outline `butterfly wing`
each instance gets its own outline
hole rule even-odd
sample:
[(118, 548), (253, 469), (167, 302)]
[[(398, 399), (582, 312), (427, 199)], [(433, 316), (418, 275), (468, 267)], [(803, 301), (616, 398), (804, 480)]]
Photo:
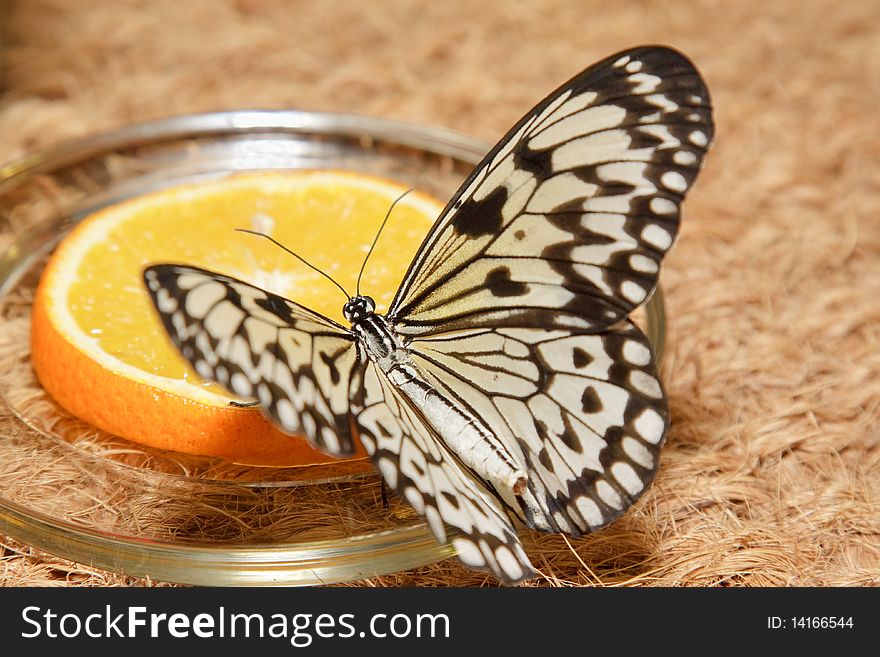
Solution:
[(204, 379), (215, 381), (241, 397), (258, 399), (263, 410), (273, 422), (288, 433), (304, 435), (317, 447), (332, 455), (347, 456), (354, 453), (355, 447), (350, 428), (349, 392), (351, 373), (356, 361), (354, 338), (344, 327), (291, 301), (230, 277), (193, 267), (163, 264), (147, 268), (144, 273), (145, 282), (167, 332), (184, 357)]
[[(466, 468), (424, 422), (418, 412), (375, 365), (364, 356), (352, 386), (352, 402), (362, 444), (390, 487), (420, 515), (425, 518), (432, 533), (442, 544), (450, 539), (461, 560), (470, 567), (488, 570), (505, 583), (512, 584), (534, 576), (534, 571), (499, 498)], [(455, 530), (451, 535), (448, 528)]]
[(529, 481), (527, 493), (519, 497), (497, 491), (529, 527), (575, 535), (595, 530), (614, 520), (640, 496), (652, 479), (658, 463), (658, 453), (669, 425), (667, 405), (645, 335), (631, 322), (623, 322), (600, 334), (579, 334), (561, 330), (519, 329), (484, 329), (412, 339), (410, 354), (427, 381), (483, 422), (525, 466)]
[(713, 131), (708, 89), (687, 57), (665, 47), (645, 47), (621, 53), (596, 64), (555, 91), (530, 112), (487, 155), (448, 204), (418, 252), (387, 314), (401, 334), (417, 335), (469, 328), (503, 326), (597, 330), (618, 322), (649, 297), (655, 287), (661, 259), (677, 235), (681, 200), (697, 175)]

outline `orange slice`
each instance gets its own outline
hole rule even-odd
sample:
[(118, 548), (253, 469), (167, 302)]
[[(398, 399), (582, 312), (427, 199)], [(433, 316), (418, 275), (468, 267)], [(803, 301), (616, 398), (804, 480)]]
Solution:
[[(200, 379), (168, 341), (144, 288), (141, 275), (145, 265), (164, 262), (191, 264), (231, 275), (291, 299), (343, 323), (341, 309), (346, 300), (338, 288), (265, 239), (233, 230), (240, 227), (265, 232), (328, 273), (348, 290), (353, 292), (360, 265), (388, 208), (406, 189), (398, 184), (358, 174), (338, 172), (249, 173), (165, 190), (109, 207), (84, 220), (62, 241), (43, 273), (33, 307), (31, 342), (33, 366), (42, 385), (65, 410), (108, 432), (153, 447), (259, 465), (297, 465), (333, 461), (310, 448), (303, 438), (287, 436), (272, 426), (258, 410), (230, 406), (230, 393)], [(360, 289), (374, 297), (380, 310), (390, 302), (410, 260), (442, 206), (432, 198), (415, 191), (397, 204), (364, 274)]]

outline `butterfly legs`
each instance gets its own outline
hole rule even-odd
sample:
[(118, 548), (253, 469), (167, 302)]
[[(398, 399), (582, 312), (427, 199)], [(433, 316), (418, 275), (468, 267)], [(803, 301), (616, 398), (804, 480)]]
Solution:
[(387, 488), (384, 477), (380, 477), (381, 495), (381, 499), (384, 511), (389, 511), (390, 507)]

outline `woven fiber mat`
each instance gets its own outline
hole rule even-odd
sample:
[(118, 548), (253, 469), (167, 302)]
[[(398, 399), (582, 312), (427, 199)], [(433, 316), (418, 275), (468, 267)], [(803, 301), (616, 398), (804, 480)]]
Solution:
[[(541, 97), (583, 67), (620, 49), (644, 43), (667, 43), (689, 54), (706, 77), (716, 106), (717, 138), (702, 175), (686, 202), (681, 236), (663, 271), (670, 330), (662, 376), (669, 394), (673, 423), (655, 485), (624, 517), (600, 533), (579, 539), (524, 534), (525, 547), (546, 577), (538, 585), (867, 585), (880, 583), (880, 135), (880, 4), (863, 2), (613, 2), (590, 0), (563, 2), (375, 2), (291, 3), (282, 1), (98, 0), (85, 4), (56, 0), (5, 2), (3, 88), (0, 98), (0, 151), (5, 162), (67, 139), (137, 121), (184, 113), (251, 107), (356, 112), (447, 126), (493, 142)], [(0, 583), (7, 585), (141, 585), (147, 582), (70, 563), (0, 536)], [(493, 584), (494, 580), (449, 561), (360, 583), (377, 586)], [(8, 244), (10, 227), (0, 219), (0, 248)]]

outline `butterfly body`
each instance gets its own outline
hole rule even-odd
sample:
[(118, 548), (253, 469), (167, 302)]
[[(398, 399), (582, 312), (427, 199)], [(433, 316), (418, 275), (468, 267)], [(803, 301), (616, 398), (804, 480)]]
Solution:
[(668, 404), (647, 338), (627, 315), (648, 299), (656, 286), (660, 262), (677, 235), (681, 201), (696, 177), (714, 130), (708, 92), (694, 66), (681, 54), (660, 46), (626, 50), (594, 65), (561, 86), (522, 118), (485, 157), (448, 203), (421, 246), (385, 314), (379, 314), (371, 297), (355, 295), (343, 307), (349, 328), (291, 301), (222, 274), (184, 265), (160, 264), (147, 268), (143, 277), (170, 338), (199, 374), (259, 403), (264, 413), (286, 432), (305, 436), (313, 445), (335, 456), (351, 455), (359, 440), (390, 487), (422, 516), (437, 539), (451, 542), (464, 564), (489, 571), (505, 583), (517, 583), (536, 574), (516, 534), (515, 522), (543, 531), (582, 535), (611, 523), (639, 498), (653, 479), (669, 424)]
[(360, 359), (369, 358), (396, 388), (427, 425), (461, 461), (479, 476), (494, 486), (507, 489), (520, 495), (526, 487), (527, 475), (508, 447), (498, 440), (479, 418), (452, 399), (442, 394), (425, 379), (412, 359), (404, 342), (395, 334), (392, 323), (383, 316), (375, 314), (371, 308), (372, 300), (368, 297), (354, 297), (345, 305), (344, 315), (352, 321), (352, 332), (358, 338)]

